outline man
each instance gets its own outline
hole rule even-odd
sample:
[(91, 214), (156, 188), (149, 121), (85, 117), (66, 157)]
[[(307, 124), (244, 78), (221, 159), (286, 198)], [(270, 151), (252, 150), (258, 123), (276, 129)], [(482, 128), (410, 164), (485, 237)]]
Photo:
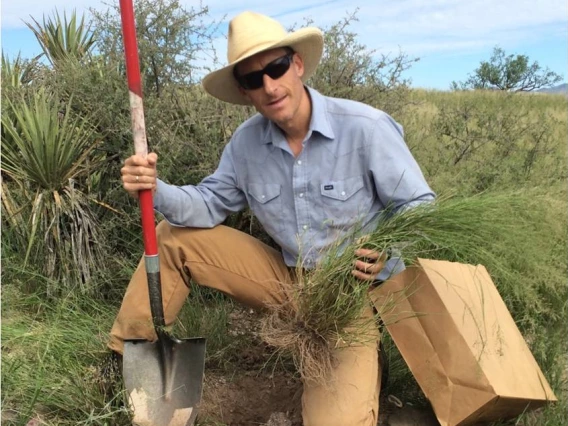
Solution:
[[(167, 219), (157, 226), (166, 322), (172, 324), (188, 294), (188, 280), (217, 289), (251, 307), (260, 308), (283, 301), (279, 283), (294, 281), (293, 268), (299, 263), (305, 268), (314, 268), (323, 250), (358, 224), (372, 226), (378, 213), (388, 205), (397, 209), (432, 200), (434, 196), (403, 140), (401, 127), (385, 113), (356, 102), (325, 97), (303, 84), (314, 72), (322, 55), (323, 37), (317, 28), (305, 28), (288, 34), (279, 23), (263, 15), (246, 12), (234, 18), (229, 25), (228, 46), (229, 65), (206, 76), (202, 85), (210, 95), (227, 102), (254, 106), (258, 113), (239, 127), (225, 148), (216, 171), (196, 186), (171, 186), (157, 179), (157, 155), (128, 157), (122, 170), (123, 187), (134, 196), (142, 189), (153, 189), (155, 208)], [(305, 382), (302, 400), (302, 414), (305, 426), (375, 425), (377, 421), (380, 374), (377, 353), (378, 329), (370, 341), (334, 350), (336, 362), (329, 386)], [(110, 347), (121, 354), (124, 338), (155, 339), (148, 306), (146, 276), (142, 262), (130, 283), (111, 333)], [(280, 253), (248, 235), (221, 225), (228, 215), (249, 206), (267, 232), (282, 249)], [(385, 260), (374, 251), (362, 249), (354, 253), (354, 276), (370, 282), (392, 274), (397, 259)]]

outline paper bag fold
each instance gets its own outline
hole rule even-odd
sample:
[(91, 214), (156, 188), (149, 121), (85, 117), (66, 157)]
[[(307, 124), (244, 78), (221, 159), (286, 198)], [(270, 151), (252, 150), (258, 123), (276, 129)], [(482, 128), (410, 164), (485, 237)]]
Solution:
[(442, 426), (470, 425), (480, 422), (514, 417), (525, 411), (542, 406), (548, 401), (556, 401), (556, 397), (540, 369), (484, 266), (475, 266), (443, 261), (418, 259), (416, 264), (371, 291), (371, 298), (393, 340), (424, 393), (431, 403), (437, 417)]

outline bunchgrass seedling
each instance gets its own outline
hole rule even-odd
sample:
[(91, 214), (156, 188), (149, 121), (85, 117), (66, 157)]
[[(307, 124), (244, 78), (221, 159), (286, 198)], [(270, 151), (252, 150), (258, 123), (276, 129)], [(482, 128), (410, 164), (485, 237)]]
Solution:
[[(291, 353), (303, 379), (320, 380), (327, 377), (333, 364), (333, 349), (344, 344), (354, 344), (365, 340), (369, 324), (363, 313), (369, 304), (368, 296), (369, 282), (360, 281), (353, 276), (355, 250), (362, 248), (373, 249), (380, 253), (397, 254), (405, 264), (410, 264), (418, 258), (426, 258), (485, 265), (496, 280), (504, 286), (521, 286), (530, 287), (531, 283), (519, 282), (519, 272), (515, 267), (515, 259), (529, 255), (532, 276), (543, 272), (545, 268), (537, 265), (548, 254), (537, 247), (543, 241), (542, 234), (549, 235), (558, 226), (554, 221), (546, 219), (551, 201), (525, 190), (524, 192), (489, 193), (468, 197), (441, 197), (436, 201), (397, 211), (386, 209), (379, 217), (375, 228), (366, 233), (359, 227), (322, 254), (320, 263), (312, 270), (297, 269), (297, 279), (294, 285), (282, 288), (288, 298), (284, 305), (275, 306), (264, 321), (262, 334), (266, 342), (280, 350)], [(517, 300), (508, 300), (513, 307)]]

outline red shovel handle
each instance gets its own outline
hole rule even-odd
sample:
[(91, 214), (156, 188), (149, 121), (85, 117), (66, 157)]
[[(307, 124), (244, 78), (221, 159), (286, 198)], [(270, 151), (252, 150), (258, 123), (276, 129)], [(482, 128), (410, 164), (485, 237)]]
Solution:
[[(136, 34), (134, 12), (132, 0), (120, 0), (120, 5), (123, 34), (126, 62), (126, 68), (129, 91), (132, 127), (133, 133), (135, 153), (146, 158), (148, 152), (147, 145), (142, 96), (142, 90)], [(144, 245), (145, 252), (146, 256), (158, 255), (153, 206), (152, 190), (141, 190), (139, 194)]]

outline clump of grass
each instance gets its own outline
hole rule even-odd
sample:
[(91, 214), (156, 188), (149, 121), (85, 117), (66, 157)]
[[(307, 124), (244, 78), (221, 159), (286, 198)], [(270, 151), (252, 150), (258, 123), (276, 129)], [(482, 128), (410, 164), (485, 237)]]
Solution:
[[(538, 312), (542, 325), (547, 320), (559, 321), (566, 294), (562, 275), (567, 262), (556, 255), (556, 259), (551, 258), (563, 238), (562, 225), (562, 203), (550, 197), (539, 196), (538, 192), (526, 190), (522, 192), (487, 193), (469, 197), (441, 197), (435, 202), (396, 212), (388, 208), (379, 216), (376, 227), (365, 234), (362, 229), (357, 229), (323, 253), (318, 267), (308, 271), (298, 268), (296, 284), (282, 289), (288, 297), (285, 304), (274, 307), (263, 322), (262, 337), (278, 350), (291, 353), (303, 379), (320, 381), (328, 375), (333, 364), (333, 349), (338, 346), (360, 342), (365, 336), (369, 325), (363, 314), (368, 302), (369, 283), (358, 280), (351, 274), (355, 259), (354, 250), (365, 248), (387, 253), (398, 253), (406, 265), (420, 257), (485, 265), (491, 273), (514, 316), (521, 321), (530, 318)], [(543, 286), (549, 287), (549, 291), (541, 292)], [(554, 259), (559, 263), (550, 265)]]
[(53, 425), (127, 425), (131, 423), (121, 379), (117, 368), (109, 375), (104, 375), (101, 366), (108, 354), (105, 343), (115, 312), (115, 308), (84, 298), (80, 299), (69, 295), (56, 302), (46, 303), (33, 294), (29, 295), (21, 292), (11, 283), (2, 287), (2, 402), (3, 416), (9, 424), (26, 424), (34, 419), (41, 419), (42, 424)]

